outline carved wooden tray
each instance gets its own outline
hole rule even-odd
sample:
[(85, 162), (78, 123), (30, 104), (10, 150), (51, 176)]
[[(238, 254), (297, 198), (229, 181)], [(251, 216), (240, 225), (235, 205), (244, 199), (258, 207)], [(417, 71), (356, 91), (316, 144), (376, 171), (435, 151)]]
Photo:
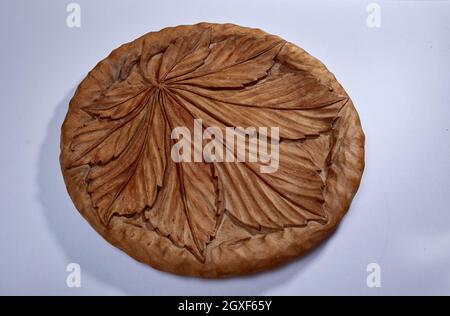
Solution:
[[(92, 69), (79, 86), (71, 101), (62, 129), (60, 162), (68, 191), (77, 209), (104, 238), (136, 259), (161, 270), (179, 274), (208, 277), (218, 277), (245, 274), (269, 268), (301, 255), (330, 235), (346, 212), (359, 185), (364, 166), (364, 136), (357, 113), (348, 95), (322, 63), (297, 46), (260, 30), (231, 25), (201, 23), (193, 26), (180, 26), (150, 33), (118, 48)], [(210, 126), (225, 132), (227, 127), (278, 127), (279, 137), (277, 168), (270, 172), (260, 172), (267, 161), (245, 161), (223, 162), (219, 159), (175, 162), (173, 152), (177, 139), (173, 138), (174, 129), (182, 125), (194, 134), (197, 127), (202, 133)], [(223, 151), (216, 149), (213, 153), (229, 153), (228, 143), (222, 142)], [(256, 129), (258, 136), (264, 135), (264, 129)], [(267, 132), (268, 142), (276, 136)], [(177, 151), (179, 157), (187, 149)], [(201, 120), (195, 128), (194, 119)], [(200, 146), (208, 141), (202, 138)]]

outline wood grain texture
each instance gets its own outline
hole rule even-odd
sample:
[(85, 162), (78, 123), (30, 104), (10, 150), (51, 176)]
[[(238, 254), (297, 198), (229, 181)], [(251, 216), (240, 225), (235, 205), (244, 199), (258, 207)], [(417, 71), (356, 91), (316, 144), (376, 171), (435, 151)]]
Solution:
[[(62, 128), (60, 161), (68, 191), (77, 209), (103, 237), (135, 258), (156, 268), (174, 273), (207, 277), (218, 277), (251, 273), (272, 267), (298, 256), (320, 242), (331, 233), (347, 210), (360, 182), (364, 166), (364, 135), (352, 101), (324, 65), (297, 46), (262, 31), (233, 25), (200, 23), (196, 25), (171, 28), (148, 34), (115, 50), (95, 67), (81, 83), (70, 103), (69, 110)], [(174, 141), (170, 136), (174, 127), (185, 126), (193, 129), (193, 119), (202, 119), (203, 127), (218, 127), (225, 132), (225, 127), (280, 127), (280, 166), (275, 173), (259, 173), (260, 162), (216, 162), (174, 163), (170, 153)], [(226, 144), (222, 144), (224, 153), (231, 151)]]

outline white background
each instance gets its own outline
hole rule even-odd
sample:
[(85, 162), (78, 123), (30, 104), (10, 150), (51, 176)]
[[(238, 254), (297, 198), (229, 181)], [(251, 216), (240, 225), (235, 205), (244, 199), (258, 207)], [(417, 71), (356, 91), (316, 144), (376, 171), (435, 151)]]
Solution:
[[(369, 28), (366, 23), (368, 1), (110, 1), (77, 1), (81, 6), (81, 29), (71, 29), (66, 26), (66, 1), (9, 1), (0, 3), (1, 58), (0, 191), (1, 210), (0, 231), (0, 294), (60, 294), (64, 295), (121, 294), (301, 295), (306, 294), (450, 294), (450, 49), (450, 3), (446, 1), (377, 1), (381, 6), (381, 28)], [(66, 192), (58, 164), (60, 126), (76, 86), (93, 66), (113, 49), (147, 32), (180, 24), (192, 24), (200, 21), (229, 22), (263, 29), (299, 45), (324, 62), (343, 85), (356, 104), (366, 135), (366, 167), (361, 186), (348, 213), (336, 233), (325, 243), (305, 257), (276, 270), (249, 277), (220, 280), (206, 280), (169, 275), (140, 264), (107, 243), (91, 229), (74, 208)], [(67, 288), (65, 268), (71, 261), (81, 264), (81, 288)], [(366, 284), (366, 267), (371, 261), (381, 265), (382, 288), (369, 288)]]

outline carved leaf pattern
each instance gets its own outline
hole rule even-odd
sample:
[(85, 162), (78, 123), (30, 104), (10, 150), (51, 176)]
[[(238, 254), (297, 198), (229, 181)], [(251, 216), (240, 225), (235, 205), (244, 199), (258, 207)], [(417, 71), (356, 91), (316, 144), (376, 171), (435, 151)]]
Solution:
[[(289, 226), (304, 226), (308, 220), (322, 220), (325, 216), (322, 206), (324, 182), (320, 176), (320, 171), (303, 144), (307, 137), (319, 135), (330, 130), (345, 99), (319, 82), (307, 73), (276, 67), (276, 56), (285, 43), (273, 38), (257, 38), (246, 36), (234, 36), (212, 44), (210, 31), (206, 30), (196, 36), (180, 37), (160, 53), (140, 62), (139, 66), (132, 71), (126, 80), (114, 84), (91, 104), (84, 106), (83, 110), (93, 117), (78, 129), (71, 145), (73, 156), (72, 167), (89, 164), (90, 170), (87, 177), (89, 194), (100, 219), (106, 226), (113, 215), (131, 216), (142, 213), (155, 229), (178, 246), (187, 248), (200, 260), (205, 260), (205, 250), (216, 230), (218, 218), (226, 210), (231, 217), (249, 227), (279, 229)], [(204, 126), (233, 127), (263, 126), (278, 127), (282, 141), (280, 148), (280, 164), (277, 172), (270, 174), (259, 173), (259, 163), (176, 163), (171, 160), (170, 153), (173, 141), (170, 137), (173, 127), (184, 126), (192, 129), (194, 118), (202, 118)], [(219, 195), (223, 195), (223, 209), (219, 209)]]

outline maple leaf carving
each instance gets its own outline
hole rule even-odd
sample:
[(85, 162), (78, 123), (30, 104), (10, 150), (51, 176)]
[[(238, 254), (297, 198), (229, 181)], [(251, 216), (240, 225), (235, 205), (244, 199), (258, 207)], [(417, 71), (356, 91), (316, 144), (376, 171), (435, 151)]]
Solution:
[[(272, 37), (260, 38), (245, 36), (234, 36), (212, 43), (210, 29), (194, 36), (178, 38), (163, 51), (140, 61), (125, 80), (114, 84), (91, 104), (81, 107), (93, 117), (76, 131), (71, 146), (73, 154), (72, 167), (89, 164), (90, 168), (87, 178), (90, 197), (101, 221), (106, 226), (113, 215), (130, 216), (143, 213), (154, 229), (180, 247), (186, 247), (200, 260), (204, 260), (206, 248), (216, 230), (218, 218), (226, 210), (230, 216), (244, 225), (258, 229), (262, 227), (274, 229), (305, 225), (309, 219), (324, 219), (325, 215), (322, 207), (324, 182), (317, 167), (303, 142), (308, 138), (329, 131), (345, 100), (308, 73), (290, 69), (276, 62), (276, 57), (285, 43)], [(170, 136), (173, 129), (179, 125), (193, 129), (193, 120), (201, 118), (205, 127), (216, 126), (220, 128), (258, 126), (279, 127), (281, 140), (279, 170), (271, 174), (258, 173), (259, 163), (239, 163), (173, 162), (170, 153), (174, 141)], [(224, 210), (219, 208), (221, 197)]]

